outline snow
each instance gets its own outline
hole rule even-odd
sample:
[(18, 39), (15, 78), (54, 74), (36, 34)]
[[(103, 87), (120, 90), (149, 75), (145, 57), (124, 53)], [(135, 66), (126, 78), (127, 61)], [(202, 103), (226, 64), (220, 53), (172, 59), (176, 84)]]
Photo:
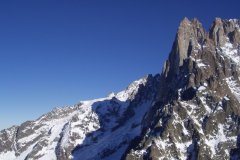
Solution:
[(0, 154), (0, 160), (14, 160), (16, 158), (15, 153), (16, 152), (10, 151), (6, 151), (8, 152), (4, 152)]
[(232, 60), (232, 62), (233, 62), (238, 65), (240, 65), (240, 56), (236, 48), (235, 50), (233, 46), (229, 41), (229, 39), (222, 48), (221, 46), (222, 54)]
[(158, 148), (161, 150), (161, 149), (164, 150), (168, 147), (172, 145), (172, 143), (168, 140), (170, 139), (166, 139), (164, 140), (159, 137), (159, 138), (154, 139), (154, 141)]
[(98, 153), (102, 153), (103, 149), (117, 149), (119, 154), (124, 154), (122, 153), (126, 150), (122, 149), (118, 150), (119, 147), (121, 148), (122, 147), (120, 143), (121, 142), (125, 140), (128, 141), (132, 139), (141, 134), (141, 130), (140, 126), (133, 128), (132, 129), (132, 124), (139, 124), (142, 120), (142, 118), (147, 111), (152, 102), (148, 101), (139, 106), (138, 106), (137, 110), (141, 110), (141, 112), (137, 112), (137, 114), (133, 117), (127, 121), (127, 123), (113, 132), (111, 130), (109, 131), (105, 131), (103, 135), (101, 137), (96, 143), (92, 144), (87, 147), (84, 148), (73, 156), (77, 159), (81, 157), (83, 159), (94, 159), (97, 154)]
[(20, 143), (20, 145), (23, 145), (31, 140), (32, 140), (38, 137), (41, 133), (34, 133), (36, 134), (32, 134), (27, 137), (25, 137), (21, 139), (18, 140), (18, 143)]
[[(38, 143), (33, 143), (35, 144), (30, 145), (25, 151), (20, 154), (21, 155), (17, 157), (13, 160), (22, 160), (26, 158), (28, 154), (32, 151), (33, 147)], [(4, 160), (5, 160), (5, 159), (4, 158)]]
[[(38, 160), (53, 160), (57, 159), (56, 154), (56, 148), (60, 147), (64, 152), (66, 148), (83, 144), (92, 144), (83, 148), (83, 152), (73, 155), (68, 156), (74, 158), (79, 156), (84, 159), (93, 158), (99, 153), (102, 153), (103, 149), (112, 149), (116, 148), (117, 152), (105, 159), (114, 159), (123, 153), (126, 149), (128, 145), (122, 145), (122, 142), (130, 140), (141, 134), (141, 126), (139, 125), (133, 128), (133, 124), (140, 124), (142, 120), (152, 103), (152, 99), (149, 99), (142, 102), (134, 109), (142, 111), (141, 112), (135, 111), (136, 113), (133, 117), (127, 120), (126, 124), (114, 131), (111, 129), (117, 125), (116, 121), (118, 117), (123, 115), (124, 111), (128, 108), (130, 101), (137, 93), (140, 86), (146, 84), (148, 76), (135, 81), (127, 87), (127, 89), (117, 93), (112, 93), (106, 97), (92, 100), (82, 101), (79, 104), (62, 108), (59, 107), (44, 115), (35, 121), (31, 122), (31, 126), (27, 126), (21, 131), (26, 134), (26, 136), (16, 141), (17, 145), (21, 147), (30, 146), (17, 157), (15, 157), (15, 151), (0, 153), (0, 160), (20, 160), (25, 159), (27, 155), (33, 151), (35, 146), (39, 146), (41, 150), (36, 151), (35, 156), (39, 156)], [(101, 116), (110, 116), (110, 121), (104, 124), (105, 132), (97, 131), (101, 128), (100, 121)], [(86, 136), (90, 133), (92, 133), (97, 137), (97, 141), (94, 141)], [(118, 112), (118, 116), (114, 115), (109, 114), (109, 110), (115, 108)], [(9, 130), (6, 132), (10, 134), (9, 137), (14, 138), (15, 129)], [(31, 134), (27, 134), (27, 130), (31, 130), (36, 127), (37, 129)], [(14, 141), (13, 146), (16, 146)], [(73, 137), (75, 137), (73, 141)]]
[(218, 131), (216, 135), (212, 136), (204, 141), (206, 144), (210, 149), (212, 153), (212, 155), (215, 155), (219, 148), (218, 147), (219, 144), (222, 143), (230, 141), (236, 142), (237, 138), (237, 136), (227, 137), (225, 132), (224, 134), (224, 128), (225, 128), (223, 124), (219, 124), (218, 127)]
[(184, 143), (176, 142), (175, 141), (175, 145), (179, 153), (180, 157), (180, 159), (184, 160), (187, 159), (188, 155), (187, 154), (187, 149), (192, 143), (192, 141), (189, 141)]
[(200, 92), (206, 89), (206, 87), (205, 86), (201, 86), (198, 88), (198, 92), (199, 90)]
[[(45, 122), (46, 127), (47, 125), (47, 130), (51, 130), (49, 135), (43, 138), (47, 142), (47, 146), (41, 146), (43, 147), (42, 150), (37, 153), (36, 156), (39, 156), (44, 155), (40, 158), (38, 159), (43, 160), (49, 160), (56, 159), (55, 153), (55, 149), (58, 143), (59, 142), (54, 140), (61, 138), (60, 137), (60, 135), (64, 130), (67, 134), (67, 131), (65, 131), (69, 128), (64, 128), (73, 115), (77, 114), (77, 112), (75, 111), (65, 117), (60, 119), (56, 119)], [(65, 133), (62, 139), (62, 142), (67, 144), (66, 135)], [(63, 144), (64, 147), (65, 144)]]
[(181, 93), (182, 89), (178, 89), (178, 100), (181, 100)]
[(185, 135), (189, 135), (189, 133), (187, 129), (185, 127), (183, 122), (182, 120), (181, 124), (183, 128), (183, 130), (182, 130), (184, 134)]
[(115, 96), (115, 94), (116, 93), (112, 92), (106, 97), (110, 97), (111, 98)]
[(196, 61), (197, 60), (193, 57), (191, 56), (189, 57), (192, 61)]
[(228, 86), (231, 91), (235, 96), (240, 103), (240, 87), (237, 82), (233, 77), (228, 77), (227, 79), (226, 77), (226, 82)]
[(202, 66), (204, 68), (208, 66), (203, 63), (197, 63), (197, 66), (201, 68)]
[(145, 77), (135, 81), (128, 86), (126, 90), (120, 91), (122, 92), (117, 93), (115, 97), (119, 100), (122, 101), (127, 101), (130, 97), (130, 99), (133, 98), (133, 97), (137, 92), (140, 86), (141, 85), (145, 85), (147, 81), (147, 76)]
[(197, 44), (197, 48), (200, 49), (201, 49), (201, 45), (198, 43)]
[(229, 22), (233, 22), (235, 24), (235, 28), (240, 32), (240, 28), (238, 22), (238, 20), (236, 19), (229, 19)]
[[(187, 149), (192, 143), (192, 141), (183, 142), (179, 142), (176, 140), (170, 142), (168, 138), (167, 139), (163, 139), (160, 137), (156, 138), (154, 138), (154, 141), (159, 150), (163, 150), (166, 151), (168, 147), (172, 147), (170, 146), (175, 145), (176, 148), (178, 153), (179, 153), (180, 157), (180, 159), (185, 160), (183, 159), (187, 159)], [(166, 158), (166, 155), (163, 156)]]
[(187, 113), (189, 117), (198, 127), (199, 134), (200, 132), (203, 136), (204, 134), (202, 128), (202, 124), (201, 126), (199, 118), (193, 113), (197, 110), (198, 106), (194, 105), (195, 104), (187, 103), (182, 101), (180, 102), (182, 106), (186, 108)]
[[(31, 134), (25, 137), (18, 140), (18, 144), (23, 147), (24, 146), (28, 143), (40, 136), (44, 136), (39, 140), (33, 144), (29, 147), (17, 157), (15, 158), (10, 158), (13, 160), (21, 160), (25, 158), (33, 149), (33, 147), (39, 142), (44, 141), (48, 144), (46, 146), (42, 146), (42, 150), (41, 150), (35, 155), (38, 156), (44, 155), (38, 159), (43, 160), (49, 160), (56, 159), (55, 153), (55, 149), (59, 142), (55, 140), (60, 138), (60, 134), (63, 133), (63, 136), (61, 142), (61, 146), (65, 147), (69, 145), (68, 139), (70, 139), (68, 137), (71, 132), (70, 131), (70, 127), (68, 123), (71, 121), (72, 117), (79, 114), (80, 117), (82, 117), (81, 121), (78, 121), (81, 123), (82, 120), (88, 116), (91, 111), (92, 104), (97, 100), (92, 100), (94, 101), (84, 101), (81, 110), (78, 110), (77, 108), (68, 114), (66, 114), (63, 117), (59, 116), (59, 118), (55, 119), (44, 120), (44, 117), (45, 119), (47, 115), (46, 115), (42, 117), (34, 123), (36, 125), (43, 124), (43, 126), (36, 130), (34, 134)], [(53, 110), (51, 114), (61, 115), (61, 111), (67, 111), (67, 109), (70, 111), (74, 108), (70, 107), (68, 108), (63, 108), (63, 109), (58, 108)], [(93, 131), (97, 129), (95, 124), (89, 123), (89, 125), (86, 125), (86, 129), (89, 132)], [(81, 140), (75, 141), (81, 143), (85, 137), (86, 133), (81, 133), (84, 135)], [(42, 135), (42, 133), (47, 133), (50, 132), (50, 134), (48, 135)], [(92, 114), (91, 113), (92, 117), (96, 116), (96, 115)], [(1, 160), (5, 160), (5, 158), (0, 158)], [(76, 127), (72, 130), (75, 131)], [(80, 128), (78, 131), (82, 131)], [(103, 99), (98, 99), (98, 100), (102, 100)], [(1, 157), (3, 155), (1, 154), (0, 154)], [(77, 145), (76, 143), (73, 145)], [(85, 114), (80, 114), (83, 113)]]
[(223, 98), (227, 101), (231, 100), (226, 96)]
[(197, 66), (200, 68), (204, 68), (204, 69), (210, 66), (208, 65), (206, 65), (203, 61), (202, 59), (197, 59), (191, 56), (189, 57), (192, 61), (196, 62)]
[(197, 59), (196, 62), (198, 67), (201, 68), (205, 68), (209, 65), (204, 64), (202, 61), (202, 59)]
[(229, 22), (232, 22), (237, 23), (238, 20), (234, 18), (233, 19), (229, 19)]
[(182, 127), (182, 131), (184, 134), (185, 135), (189, 135), (189, 133), (187, 129), (186, 129), (184, 125), (184, 121), (182, 121), (182, 120), (178, 115), (177, 113), (173, 112), (174, 117), (175, 117), (172, 123), (175, 124), (173, 125), (180, 124)]
[(208, 114), (210, 114), (212, 110), (211, 109), (207, 104), (206, 102), (206, 98), (201, 96), (200, 99), (202, 103)]
[(134, 156), (135, 154), (136, 158), (140, 158), (148, 152), (144, 149), (140, 150), (138, 150), (134, 151)]

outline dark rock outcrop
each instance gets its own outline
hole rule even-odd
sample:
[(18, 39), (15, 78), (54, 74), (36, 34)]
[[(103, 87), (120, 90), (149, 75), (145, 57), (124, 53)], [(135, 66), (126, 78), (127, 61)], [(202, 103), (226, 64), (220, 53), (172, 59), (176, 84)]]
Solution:
[(205, 31), (201, 24), (197, 19), (189, 21), (186, 17), (181, 23), (179, 28), (169, 57), (165, 64), (161, 77), (159, 93), (155, 104), (154, 111), (149, 112), (146, 116), (141, 139), (134, 147), (128, 149), (122, 159), (130, 159), (137, 157), (136, 159), (217, 159), (237, 159), (239, 157), (238, 152), (237, 140), (240, 133), (240, 125), (239, 120), (240, 116), (239, 67), (238, 59), (240, 55), (239, 47), (240, 43), (238, 36), (239, 32), (239, 20), (223, 20), (217, 17), (212, 25), (209, 33)]

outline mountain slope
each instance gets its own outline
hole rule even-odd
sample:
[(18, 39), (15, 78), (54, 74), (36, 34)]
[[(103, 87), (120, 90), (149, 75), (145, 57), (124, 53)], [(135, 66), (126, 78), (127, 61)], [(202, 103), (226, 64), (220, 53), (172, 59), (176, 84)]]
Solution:
[(239, 20), (223, 20), (216, 18), (211, 28), (209, 33), (204, 30), (201, 24), (197, 19), (189, 21), (186, 17), (181, 23), (171, 52), (167, 61), (161, 77), (159, 93), (153, 111), (148, 114), (145, 119), (144, 129), (141, 137), (137, 144), (133, 141), (134, 146), (128, 148), (128, 150), (123, 157), (127, 159), (224, 159), (239, 159), (240, 121), (240, 106), (239, 101), (240, 96), (239, 69), (240, 43)]
[[(139, 80), (135, 81), (124, 90), (116, 94), (112, 94), (105, 98), (88, 101), (83, 101), (76, 105), (63, 108), (57, 108), (36, 120), (37, 121), (28, 121), (19, 126), (14, 126), (0, 132), (0, 160), (11, 159), (21, 160), (26, 159), (40, 159), (44, 160), (51, 159), (95, 159), (110, 158), (111, 156), (120, 157), (125, 150), (129, 141), (137, 136), (141, 134), (141, 122), (144, 115), (152, 104), (157, 92), (155, 88), (158, 84), (159, 75), (153, 76), (149, 75)], [(111, 155), (117, 149), (118, 153)], [(141, 110), (141, 112), (136, 112), (136, 110)]]
[(225, 20), (216, 18), (208, 32), (204, 30), (201, 23), (196, 19), (190, 21), (186, 18), (180, 24), (172, 49), (161, 74), (153, 76), (149, 75), (133, 83), (125, 90), (116, 94), (112, 94), (105, 98), (81, 102), (74, 106), (56, 109), (34, 121), (28, 121), (19, 126), (14, 126), (0, 132), (0, 160), (47, 159), (82, 159), (86, 160), (107, 159), (176, 159), (200, 159), (240, 159), (240, 61), (240, 21), (235, 19)]

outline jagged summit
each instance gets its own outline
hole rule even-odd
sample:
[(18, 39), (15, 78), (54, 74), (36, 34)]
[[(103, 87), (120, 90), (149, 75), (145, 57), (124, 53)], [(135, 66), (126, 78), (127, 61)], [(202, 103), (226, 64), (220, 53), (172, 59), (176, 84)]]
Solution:
[(138, 142), (126, 155), (129, 160), (135, 157), (140, 157), (139, 159), (215, 159), (221, 158), (222, 159), (240, 159), (239, 141), (240, 133), (240, 84), (239, 80), (240, 74), (239, 70), (240, 42), (238, 38), (239, 32), (239, 20), (223, 20), (217, 17), (213, 24), (209, 32), (205, 31), (200, 22), (195, 19), (191, 21), (185, 18), (180, 24), (172, 49), (161, 76), (160, 87), (153, 111), (146, 116), (144, 126), (145, 129), (142, 134), (143, 137)]
[(167, 74), (172, 75), (168, 77), (170, 77), (175, 75), (179, 73), (179, 69), (183, 64), (184, 60), (190, 57), (196, 57), (198, 52), (200, 54), (199, 50), (203, 50), (204, 47), (209, 47), (213, 50), (216, 48), (224, 47), (225, 44), (231, 42), (233, 46), (238, 46), (240, 41), (239, 24), (240, 23), (238, 19), (223, 20), (219, 18), (216, 18), (211, 27), (209, 32), (205, 31), (201, 23), (195, 18), (191, 21), (186, 18), (184, 18), (180, 24), (176, 36), (175, 40), (172, 47), (172, 51), (171, 51), (168, 59), (165, 63), (163, 74), (167, 77)]
[(55, 109), (34, 121), (28, 121), (20, 125), (0, 131), (0, 160), (55, 159), (64, 160), (73, 159), (94, 160), (102, 159), (106, 160), (115, 159), (138, 160), (151, 159), (155, 160), (162, 159), (175, 159), (179, 160), (194, 159), (202, 160), (209, 159), (227, 159), (236, 160), (240, 159), (240, 35), (240, 21), (236, 19), (224, 20), (216, 17), (209, 31), (205, 31), (200, 22), (195, 18), (191, 20), (184, 18), (179, 27), (169, 56), (166, 62), (162, 73), (154, 76), (149, 75), (132, 83), (124, 90), (118, 93), (113, 93), (104, 98), (80, 102), (73, 106)]
[(166, 77), (168, 73), (169, 74), (173, 76), (173, 75), (178, 74), (179, 68), (179, 67), (183, 65), (183, 61), (190, 56), (192, 50), (195, 49), (199, 49), (203, 43), (206, 36), (206, 33), (200, 22), (195, 18), (191, 21), (186, 18), (184, 18), (180, 24), (180, 25), (177, 32), (174, 43), (173, 42), (172, 50), (167, 61), (166, 60), (164, 70), (163, 72)]

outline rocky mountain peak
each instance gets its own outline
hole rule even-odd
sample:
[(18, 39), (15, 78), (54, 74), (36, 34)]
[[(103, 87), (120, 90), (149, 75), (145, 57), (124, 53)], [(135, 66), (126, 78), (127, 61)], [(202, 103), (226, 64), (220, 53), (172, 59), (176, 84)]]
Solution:
[(225, 20), (220, 19), (222, 18), (216, 18), (211, 27), (210, 32), (210, 38), (214, 41), (214, 45), (220, 47), (224, 46), (224, 44), (228, 41), (229, 41), (234, 44), (234, 45), (239, 44), (240, 39), (239, 30), (239, 20), (235, 19)]
[(217, 158), (237, 160), (240, 159), (239, 136), (240, 138), (240, 83), (239, 79), (240, 75), (240, 57), (240, 49), (238, 37), (239, 31), (239, 20), (223, 20), (217, 17), (211, 27), (209, 32), (205, 32), (200, 22), (197, 19), (190, 21), (186, 17), (180, 24), (173, 46), (168, 59), (165, 64), (161, 77), (159, 93), (156, 101), (151, 112), (146, 115), (142, 137), (132, 150), (129, 150), (127, 156), (129, 160), (133, 157), (140, 157), (140, 159), (179, 159), (183, 160), (188, 159), (219, 159)]
[(224, 29), (224, 25), (222, 24), (224, 24), (221, 18), (216, 18), (212, 25), (211, 29), (210, 30), (210, 38), (214, 41), (214, 45), (217, 46), (221, 47), (222, 46), (225, 44), (226, 40)]
[(173, 44), (171, 53), (170, 53), (169, 57), (164, 66), (164, 70), (163, 72), (166, 77), (168, 76), (171, 77), (176, 75), (179, 73), (179, 69), (183, 64), (184, 60), (189, 57), (192, 53), (193, 50), (197, 50), (201, 49), (201, 46), (206, 38), (206, 33), (200, 22), (195, 18), (191, 21), (186, 18), (184, 18), (180, 24)]
[(191, 21), (186, 17), (184, 17), (184, 18), (180, 23), (180, 27), (183, 26), (190, 25)]
[(228, 48), (232, 45), (233, 49), (239, 47), (240, 41), (240, 37), (239, 20), (233, 19), (227, 20), (223, 20), (220, 18), (216, 18), (211, 26), (209, 33), (205, 31), (201, 23), (195, 18), (191, 21), (185, 17), (180, 24), (170, 53), (168, 59), (165, 63), (163, 71), (163, 75), (171, 79), (179, 74), (179, 70), (183, 65), (185, 60), (191, 58), (189, 57), (196, 58), (201, 58), (201, 52), (207, 47), (212, 49), (210, 50), (214, 50), (217, 48), (221, 49), (224, 48)]

